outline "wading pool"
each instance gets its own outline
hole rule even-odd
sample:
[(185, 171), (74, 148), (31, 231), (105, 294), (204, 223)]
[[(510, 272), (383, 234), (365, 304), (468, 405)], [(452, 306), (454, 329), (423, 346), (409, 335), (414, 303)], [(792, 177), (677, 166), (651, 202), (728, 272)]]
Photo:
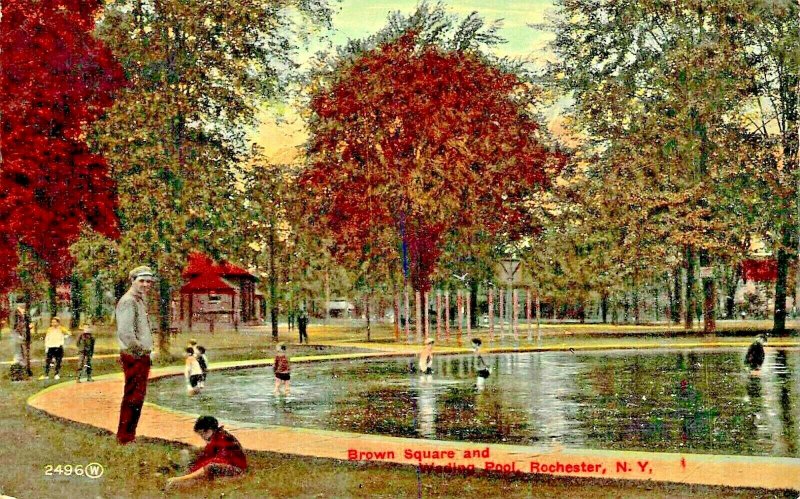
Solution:
[(211, 414), (221, 419), (260, 425), (280, 425), (410, 437), (521, 444), (558, 444), (566, 447), (800, 457), (800, 352), (796, 349), (768, 349), (765, 364), (756, 376), (743, 363), (743, 349), (678, 351), (674, 350), (483, 354), (493, 373), (479, 388), (473, 357), (436, 355), (432, 377), (411, 373), (408, 365), (417, 363), (414, 358), (292, 363), (291, 395), (274, 396), (272, 366), (210, 373), (204, 392), (188, 397), (183, 378), (164, 378), (150, 385), (148, 400), (163, 406), (197, 414)]

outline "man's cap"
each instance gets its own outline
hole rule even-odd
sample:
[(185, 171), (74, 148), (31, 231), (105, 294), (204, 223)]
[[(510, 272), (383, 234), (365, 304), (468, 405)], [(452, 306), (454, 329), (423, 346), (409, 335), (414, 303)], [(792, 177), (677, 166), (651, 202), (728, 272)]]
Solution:
[(435, 343), (435, 340), (433, 339), (429, 339), (425, 341), (425, 343), (426, 345)]
[(155, 276), (151, 268), (147, 266), (139, 266), (130, 271), (129, 276), (131, 280), (135, 280), (139, 279), (146, 280), (155, 280)]

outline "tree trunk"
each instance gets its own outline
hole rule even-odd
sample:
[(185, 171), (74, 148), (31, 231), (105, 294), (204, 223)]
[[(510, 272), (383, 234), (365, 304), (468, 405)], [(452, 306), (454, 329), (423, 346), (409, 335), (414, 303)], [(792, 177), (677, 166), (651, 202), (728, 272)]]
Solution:
[(422, 304), (421, 293), (419, 290), (415, 290), (415, 316), (416, 322), (415, 326), (416, 332), (416, 341), (420, 342), (422, 338)]
[(682, 301), (681, 282), (681, 271), (680, 267), (676, 267), (673, 272), (672, 300), (671, 317), (673, 324), (679, 325), (681, 321), (681, 312), (683, 300)]
[(82, 283), (77, 274), (73, 273), (70, 280), (71, 308), (71, 312), (70, 329), (74, 330), (78, 328), (80, 324), (81, 315), (84, 310), (83, 290)]
[(58, 316), (57, 291), (56, 289), (57, 285), (54, 281), (48, 285), (48, 308), (50, 312), (50, 317), (52, 318)]
[(773, 329), (773, 334), (780, 334), (785, 331), (787, 286), (788, 269), (791, 256), (787, 248), (789, 248), (792, 240), (792, 232), (788, 227), (784, 226), (782, 230), (782, 247), (778, 250), (777, 261), (777, 278), (775, 286), (774, 318)]
[(31, 319), (30, 312), (32, 299), (29, 291), (23, 291), (23, 301), (25, 304), (25, 311), (23, 315), (24, 327), (24, 343), (23, 347), (25, 356), (25, 367), (27, 376), (32, 376), (33, 374), (31, 367)]
[[(716, 288), (713, 276), (702, 277), (704, 300), (703, 304), (704, 326), (704, 333), (710, 334), (716, 332), (716, 323), (715, 319), (716, 307)], [(700, 267), (710, 268), (711, 264), (711, 259), (706, 250), (701, 250), (700, 255)]]
[(371, 329), (370, 306), (370, 293), (366, 294), (365, 304), (366, 326), (366, 341), (369, 342), (371, 341)]
[(655, 321), (658, 322), (660, 321), (660, 312), (661, 314), (660, 305), (659, 294), (660, 289), (657, 284), (654, 288), (654, 301)]
[(324, 277), (325, 297), (325, 325), (327, 326), (329, 322), (330, 316), (329, 304), (330, 300), (330, 281), (329, 272), (326, 266)]
[(104, 313), (104, 292), (102, 284), (102, 281), (98, 275), (94, 280), (95, 307), (94, 308), (93, 319), (96, 321), (102, 321)]
[(693, 326), (693, 317), (695, 305), (694, 294), (694, 252), (692, 247), (687, 246), (685, 250), (685, 263), (687, 272), (686, 285), (686, 305), (685, 322), (684, 326), (686, 330), (691, 330)]
[(472, 329), (476, 329), (478, 326), (478, 315), (477, 311), (478, 295), (478, 286), (477, 282), (470, 282), (470, 299), (469, 303), (470, 325)]
[(730, 320), (735, 319), (735, 302), (734, 300), (739, 280), (742, 272), (741, 265), (737, 265), (736, 267), (729, 270), (726, 285), (725, 310), (725, 318)]
[(395, 341), (398, 341), (400, 336), (400, 298), (395, 288), (393, 295), (394, 330)]
[(627, 291), (625, 292), (623, 296), (624, 301), (623, 303), (624, 319), (624, 323), (629, 323), (630, 319), (630, 304)]
[(157, 333), (157, 340), (158, 352), (164, 356), (170, 356), (170, 345), (169, 330), (171, 322), (170, 312), (171, 292), (171, 287), (169, 281), (163, 277), (158, 281), (159, 285), (159, 329)]
[(611, 320), (613, 325), (618, 325), (619, 321), (619, 303), (618, 298), (614, 298), (611, 302)]
[(601, 298), (601, 316), (603, 324), (607, 324), (608, 312), (609, 300), (608, 291), (603, 291)]
[(277, 342), (279, 338), (278, 335), (278, 319), (277, 284), (277, 271), (275, 267), (275, 234), (274, 223), (270, 224), (268, 241), (269, 247), (269, 283), (270, 305), (271, 332), (273, 341)]

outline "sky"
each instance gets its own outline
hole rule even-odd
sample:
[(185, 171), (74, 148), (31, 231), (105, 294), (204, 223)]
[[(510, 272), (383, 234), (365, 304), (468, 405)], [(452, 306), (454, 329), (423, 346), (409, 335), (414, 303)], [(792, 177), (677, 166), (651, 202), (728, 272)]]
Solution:
[[(496, 55), (527, 59), (537, 66), (542, 65), (549, 56), (546, 45), (554, 37), (551, 33), (528, 26), (545, 22), (547, 14), (554, 11), (552, 0), (451, 0), (443, 2), (447, 11), (461, 19), (476, 10), (487, 23), (502, 18), (502, 27), (499, 33), (508, 42), (492, 48)], [(418, 0), (342, 0), (334, 7), (333, 32), (324, 33), (334, 46), (343, 45), (350, 39), (361, 39), (373, 34), (385, 26), (388, 14), (396, 10), (410, 15), (418, 5)], [(298, 156), (297, 147), (305, 141), (306, 132), (302, 121), (290, 106), (276, 106), (277, 112), (266, 113), (263, 117), (264, 124), (259, 128), (257, 141), (264, 149), (270, 160), (277, 163), (293, 161)], [(318, 40), (313, 42), (313, 46), (319, 47), (322, 42)]]

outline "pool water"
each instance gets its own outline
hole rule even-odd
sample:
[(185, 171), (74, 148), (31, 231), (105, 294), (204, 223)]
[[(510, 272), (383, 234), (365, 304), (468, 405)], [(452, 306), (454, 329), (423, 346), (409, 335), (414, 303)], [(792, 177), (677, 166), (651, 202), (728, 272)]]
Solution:
[(608, 351), (589, 353), (514, 353), (483, 356), (493, 372), (483, 385), (478, 387), (475, 362), (471, 356), (436, 356), (432, 377), (410, 373), (411, 357), (396, 359), (293, 363), (291, 395), (273, 395), (274, 379), (271, 367), (210, 373), (204, 392), (192, 397), (186, 395), (184, 378), (165, 378), (149, 387), (148, 401), (197, 414), (211, 414), (221, 419), (264, 425), (281, 425), (449, 440), (558, 445), (589, 448), (800, 457), (800, 405), (797, 401), (800, 384), (800, 351), (768, 349), (763, 369), (755, 375), (743, 363), (743, 350), (682, 350)]

